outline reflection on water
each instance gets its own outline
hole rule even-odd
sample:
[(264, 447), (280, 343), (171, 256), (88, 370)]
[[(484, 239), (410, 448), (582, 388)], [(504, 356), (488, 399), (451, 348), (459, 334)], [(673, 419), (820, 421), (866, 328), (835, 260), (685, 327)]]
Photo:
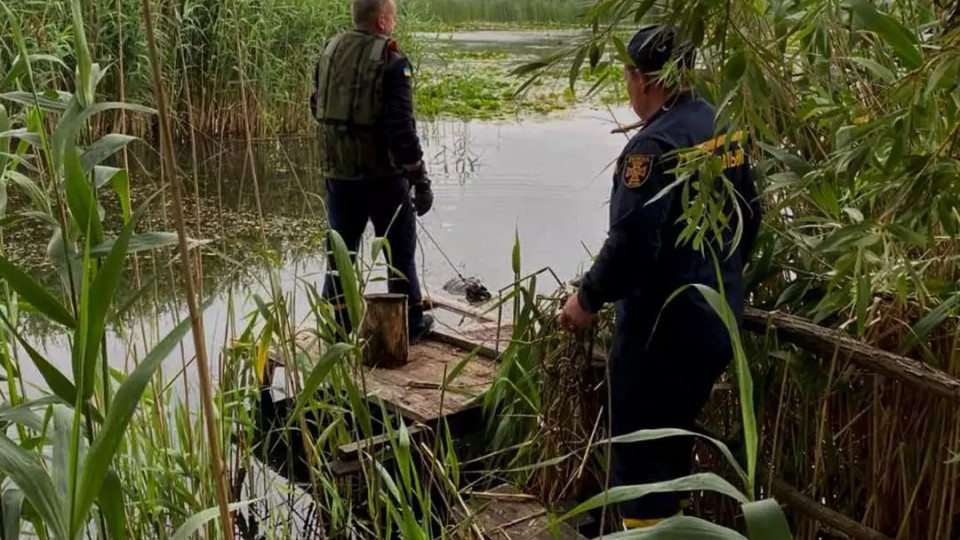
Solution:
[[(433, 211), (421, 219), (421, 224), (439, 244), (439, 249), (426, 234), (420, 237), (418, 260), (425, 292), (437, 292), (455, 273), (446, 262), (440, 247), (464, 275), (479, 277), (492, 292), (512, 283), (511, 254), (515, 233), (520, 236), (524, 272), (550, 267), (562, 278), (574, 277), (599, 247), (605, 235), (611, 166), (626, 140), (624, 135), (610, 135), (616, 121), (627, 124), (634, 119), (628, 109), (574, 110), (537, 120), (485, 122), (422, 121), (419, 126), (436, 197)], [(319, 175), (315, 137), (256, 142), (253, 175), (242, 142), (200, 141), (196, 194), (189, 149), (181, 153), (182, 180), (188, 187), (189, 230), (211, 242), (203, 253), (203, 288), (216, 297), (204, 318), (207, 346), (216, 371), (221, 346), (245, 324), (244, 316), (254, 310), (253, 294), (269, 297), (269, 274), (264, 271), (266, 258), (279, 265), (278, 284), (291, 303), (295, 325), (305, 320), (310, 312), (303, 285), (321, 283), (326, 263), (319, 245), (323, 219), (323, 182)], [(185, 314), (181, 285), (175, 275), (180, 270), (169, 254), (141, 259), (141, 278), (148, 288), (144, 297), (149, 313), (134, 312), (127, 327), (110, 329), (107, 353), (116, 367), (129, 367), (145, 355), (144, 344), (157, 343)], [(158, 166), (155, 151), (139, 149), (131, 162), (135, 200), (155, 190)], [(516, 32), (498, 33), (483, 32), (449, 37), (472, 42), (496, 41), (502, 45), (536, 47), (561, 39), (562, 33), (544, 33), (540, 39), (510, 40)], [(70, 373), (67, 337), (34, 330), (31, 337), (65, 373)], [(193, 342), (188, 339), (165, 366), (164, 379), (176, 377), (182, 358), (193, 358)], [(27, 381), (42, 381), (31, 362), (20, 363)], [(172, 229), (163, 210), (152, 217), (151, 227)], [(130, 294), (139, 287), (129, 278), (123, 289)], [(383, 283), (372, 283), (370, 291), (384, 290)], [(258, 195), (264, 221), (257, 214)]]

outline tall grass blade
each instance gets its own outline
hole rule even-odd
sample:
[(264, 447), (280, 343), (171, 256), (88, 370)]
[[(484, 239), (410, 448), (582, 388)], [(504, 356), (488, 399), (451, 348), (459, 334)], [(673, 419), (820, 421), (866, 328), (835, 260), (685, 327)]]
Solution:
[[(170, 247), (176, 245), (178, 241), (177, 233), (163, 232), (148, 232), (131, 236), (126, 247), (126, 254), (129, 254)], [(90, 249), (90, 255), (99, 257), (108, 254), (114, 247), (116, 240), (110, 240), (96, 247)]]
[(38, 107), (42, 110), (50, 112), (63, 112), (67, 107), (67, 103), (57, 99), (52, 99), (48, 97), (24, 91), (15, 91), (0, 94), (0, 99), (28, 107)]
[(336, 293), (343, 295), (351, 322), (356, 327), (362, 316), (362, 304), (356, 272), (351, 260), (350, 254), (340, 234), (331, 229), (328, 233), (332, 244), (335, 263), (342, 290)]
[[(653, 527), (626, 531), (602, 536), (611, 540), (748, 540), (748, 539), (737, 532), (698, 518), (683, 516), (668, 519)], [(750, 540), (762, 540), (751, 538)]]
[(131, 216), (131, 203), (129, 173), (126, 170), (103, 166), (94, 166), (94, 172), (95, 186), (98, 189), (109, 183), (119, 200), (124, 224), (128, 222)]
[(58, 496), (51, 478), (36, 459), (6, 436), (0, 433), (0, 470), (10, 478), (23, 493), (34, 509), (53, 532), (54, 537), (58, 539), (64, 539), (68, 538), (63, 502)]
[(78, 122), (83, 122), (100, 113), (111, 111), (123, 110), (133, 112), (138, 112), (146, 114), (157, 114), (157, 110), (146, 106), (131, 103), (117, 102), (101, 102), (90, 106), (78, 113), (77, 118)]
[(65, 161), (65, 187), (67, 203), (73, 216), (76, 220), (81, 231), (85, 234), (90, 235), (90, 245), (97, 245), (103, 242), (103, 231), (95, 196), (91, 185), (83, 171), (76, 148), (71, 147), (66, 150), (64, 157)]
[(107, 474), (98, 498), (98, 503), (105, 521), (109, 540), (127, 540), (127, 523), (124, 502), (124, 491), (119, 477), (115, 471), (111, 469)]
[(24, 499), (24, 494), (22, 490), (17, 488), (9, 488), (4, 490), (0, 498), (0, 505), (2, 505), (3, 540), (20, 540), (20, 525), (22, 504)]
[(919, 68), (923, 61), (923, 56), (917, 44), (917, 38), (898, 21), (889, 15), (878, 10), (874, 3), (866, 0), (855, 0), (851, 6), (854, 11), (864, 22), (869, 29), (877, 33), (884, 41), (890, 45), (908, 68), (913, 69)]
[(82, 15), (80, 0), (71, 0), (71, 11), (73, 19), (74, 51), (78, 76), (76, 83), (76, 90), (81, 99), (80, 104), (85, 107), (93, 103), (95, 97), (91, 55), (86, 37)]
[(700, 473), (667, 481), (648, 484), (613, 487), (585, 501), (559, 519), (564, 521), (572, 517), (594, 509), (640, 498), (650, 494), (683, 491), (712, 491), (726, 495), (744, 504), (749, 501), (746, 496), (724, 479), (713, 473)]
[(56, 299), (39, 284), (29, 276), (10, 263), (4, 256), (0, 254), (0, 275), (20, 297), (35, 308), (46, 317), (71, 329), (76, 328), (76, 321), (72, 314)]
[[(204, 524), (217, 517), (219, 510), (218, 506), (204, 510), (192, 516), (183, 523), (174, 533), (170, 540), (189, 540)], [(261, 499), (252, 499), (254, 500), (243, 501), (230, 504), (229, 508), (231, 512), (241, 509), (260, 500)]]
[[(8, 328), (27, 353), (31, 359), (52, 392), (66, 403), (73, 404), (77, 402), (77, 390), (73, 383), (45, 358), (30, 345), (13, 326), (7, 318), (1, 311), (0, 318)], [(95, 415), (99, 418), (99, 414)]]
[[(10, 407), (8, 403), (4, 403), (0, 408), (0, 426), (6, 427), (6, 423), (18, 424), (29, 428), (39, 432), (44, 430), (44, 422), (37, 414), (32, 411), (29, 404), (25, 404), (15, 407)], [(41, 398), (49, 400), (44, 405), (52, 403), (61, 403), (61, 399), (54, 396), (47, 398)], [(34, 404), (42, 400), (37, 400)]]
[(69, 500), (69, 495), (72, 483), (75, 479), (71, 473), (71, 467), (72, 441), (74, 417), (72, 410), (63, 405), (54, 405), (52, 409), (53, 413), (53, 449), (52, 476), (57, 493), (60, 499), (65, 501)]
[(519, 231), (515, 229), (515, 240), (512, 251), (512, 256), (511, 260), (512, 264), (512, 269), (515, 276), (519, 276), (521, 272), (521, 248), (519, 235)]
[(748, 484), (746, 487), (748, 496), (752, 497), (756, 476), (756, 470), (758, 446), (758, 433), (755, 413), (752, 375), (740, 337), (739, 325), (735, 315), (724, 297), (714, 289), (700, 284), (694, 284), (693, 287), (697, 289), (723, 322), (726, 327), (734, 349), (734, 361), (736, 368), (741, 406), (747, 461)]
[[(700, 433), (674, 428), (643, 430), (610, 438), (608, 441), (614, 444), (642, 442), (677, 436), (689, 436), (701, 438), (709, 441), (717, 447), (744, 482), (748, 481), (747, 475), (726, 444), (718, 440)], [(606, 444), (607, 441), (602, 441), (598, 444)]]
[(956, 312), (957, 306), (960, 305), (960, 294), (959, 292), (942, 303), (921, 319), (912, 327), (901, 350), (901, 354), (907, 354), (923, 341), (937, 328)]
[(793, 540), (787, 520), (779, 504), (773, 499), (766, 499), (761, 501), (752, 502), (742, 505), (749, 536), (751, 540)]
[(297, 400), (298, 406), (298, 411), (312, 400), (322, 384), (327, 378), (329, 374), (339, 361), (349, 357), (355, 347), (347, 343), (337, 343), (330, 346), (323, 356), (317, 363), (309, 375), (300, 394), (300, 398)]
[[(85, 519), (105, 480), (111, 461), (119, 448), (127, 427), (133, 416), (143, 392), (150, 380), (162, 363), (178, 345), (191, 329), (191, 320), (186, 318), (152, 349), (120, 386), (115, 395), (107, 417), (100, 433), (90, 448), (85, 460), (77, 495), (77, 502), (71, 515), (70, 529), (72, 533), (78, 533), (83, 527)], [(200, 309), (201, 314), (212, 302), (211, 298)]]
[(86, 350), (84, 354), (84, 370), (82, 394), (84, 400), (90, 399), (94, 391), (95, 371), (110, 305), (117, 291), (122, 273), (126, 266), (127, 247), (141, 213), (139, 211), (137, 216), (125, 225), (119, 236), (114, 242), (109, 254), (103, 263), (89, 290), (87, 321)]
[(85, 174), (92, 172), (95, 166), (100, 164), (105, 160), (128, 145), (131, 141), (136, 140), (136, 137), (120, 134), (113, 133), (105, 135), (85, 149), (81, 156), (82, 169)]

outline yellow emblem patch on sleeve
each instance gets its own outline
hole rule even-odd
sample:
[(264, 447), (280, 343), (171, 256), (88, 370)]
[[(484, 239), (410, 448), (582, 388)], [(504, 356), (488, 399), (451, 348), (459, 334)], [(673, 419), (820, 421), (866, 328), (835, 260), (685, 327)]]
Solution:
[(628, 188), (635, 188), (641, 186), (649, 176), (652, 169), (653, 157), (648, 155), (631, 155), (627, 157), (623, 175), (624, 181), (624, 185)]

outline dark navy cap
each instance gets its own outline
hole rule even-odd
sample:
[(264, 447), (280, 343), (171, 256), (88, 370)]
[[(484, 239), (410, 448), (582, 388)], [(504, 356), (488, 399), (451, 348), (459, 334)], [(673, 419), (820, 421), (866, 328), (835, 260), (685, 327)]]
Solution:
[(674, 54), (675, 50), (679, 53), (681, 65), (685, 67), (692, 67), (694, 58), (694, 52), (692, 47), (683, 46), (677, 47), (675, 43), (676, 37), (676, 29), (668, 26), (654, 25), (649, 25), (636, 32), (628, 44), (627, 50), (636, 67), (645, 72), (654, 72), (659, 71), (675, 58)]

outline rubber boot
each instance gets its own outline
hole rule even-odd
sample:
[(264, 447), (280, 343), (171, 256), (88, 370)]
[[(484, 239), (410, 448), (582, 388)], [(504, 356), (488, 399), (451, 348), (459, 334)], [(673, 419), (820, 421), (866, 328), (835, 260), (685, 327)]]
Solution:
[(409, 315), (409, 334), (410, 344), (413, 345), (423, 340), (430, 332), (434, 324), (434, 317), (430, 314), (424, 313), (422, 309), (411, 309)]

